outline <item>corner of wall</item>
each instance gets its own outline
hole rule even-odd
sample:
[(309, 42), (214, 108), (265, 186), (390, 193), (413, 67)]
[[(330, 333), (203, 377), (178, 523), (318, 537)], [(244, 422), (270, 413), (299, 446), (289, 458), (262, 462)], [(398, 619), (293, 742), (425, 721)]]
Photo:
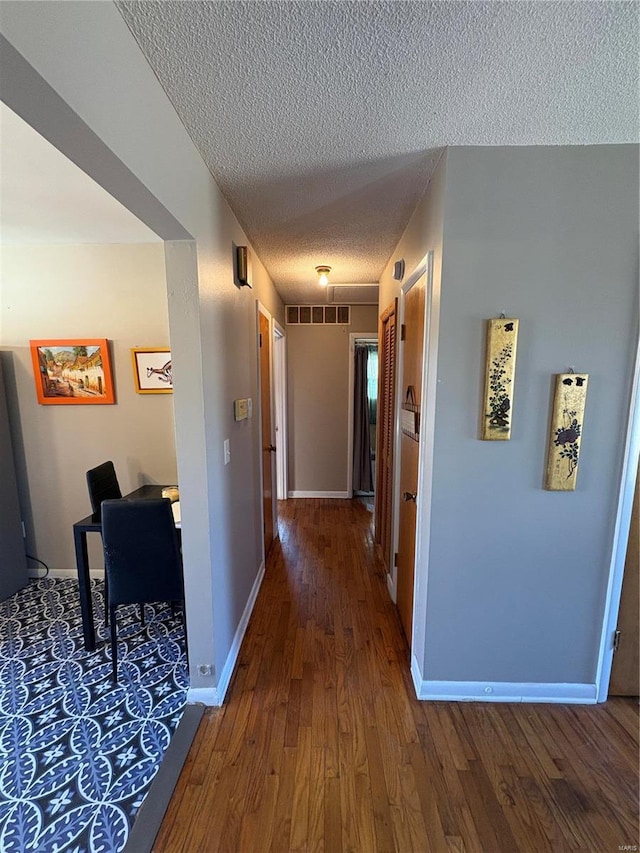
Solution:
[(530, 683), (462, 681), (436, 681), (424, 680), (417, 658), (412, 654), (411, 672), (417, 699), (425, 701), (504, 702), (519, 703), (528, 702), (562, 704), (595, 704), (597, 700), (597, 685), (590, 683)]

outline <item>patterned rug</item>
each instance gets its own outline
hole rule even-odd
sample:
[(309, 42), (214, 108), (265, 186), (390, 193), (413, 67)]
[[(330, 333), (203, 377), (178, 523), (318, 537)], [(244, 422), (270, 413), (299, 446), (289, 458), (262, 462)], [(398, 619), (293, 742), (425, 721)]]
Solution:
[(118, 608), (119, 684), (112, 685), (108, 631), (104, 628), (103, 582), (92, 580), (98, 645), (94, 653), (84, 651), (77, 580), (49, 578), (37, 581), (0, 604), (0, 850), (21, 853), (114, 853), (123, 849), (133, 822), (185, 708), (188, 683), (182, 616), (172, 617), (169, 605), (146, 605), (146, 626), (141, 628), (138, 607)]

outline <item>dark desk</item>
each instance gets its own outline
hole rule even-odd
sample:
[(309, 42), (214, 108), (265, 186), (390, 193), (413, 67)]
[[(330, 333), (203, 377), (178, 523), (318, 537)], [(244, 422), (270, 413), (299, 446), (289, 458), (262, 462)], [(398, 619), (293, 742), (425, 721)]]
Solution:
[[(90, 579), (87, 543), (87, 533), (102, 533), (102, 520), (94, 515), (90, 515), (73, 524), (73, 528), (83, 627), (84, 644), (87, 651), (94, 651), (96, 646)], [(166, 486), (158, 485), (145, 485), (124, 496), (124, 499), (151, 498), (158, 498), (162, 496), (162, 490)]]

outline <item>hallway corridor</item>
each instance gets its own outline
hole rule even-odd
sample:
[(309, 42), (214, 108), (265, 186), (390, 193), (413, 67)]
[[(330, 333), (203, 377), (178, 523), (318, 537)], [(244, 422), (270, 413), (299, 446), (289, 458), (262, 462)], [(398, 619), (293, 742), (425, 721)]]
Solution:
[(280, 539), (274, 542), (261, 588), (224, 706), (206, 711), (153, 849), (159, 853), (327, 851), (422, 853), (456, 851), (499, 853), (583, 850), (602, 851), (638, 844), (638, 701), (617, 698), (599, 706), (574, 706), (417, 702), (409, 671), (408, 651), (373, 542), (370, 511), (359, 501), (297, 499), (279, 503)]

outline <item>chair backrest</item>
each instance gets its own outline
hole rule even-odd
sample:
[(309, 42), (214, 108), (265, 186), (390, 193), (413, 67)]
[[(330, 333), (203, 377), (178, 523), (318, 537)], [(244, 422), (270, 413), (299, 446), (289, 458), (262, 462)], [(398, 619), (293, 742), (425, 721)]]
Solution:
[(86, 472), (86, 477), (93, 514), (99, 518), (101, 514), (101, 505), (104, 500), (113, 499), (118, 499), (122, 497), (113, 462), (108, 461)]
[(184, 592), (181, 553), (169, 499), (156, 499), (118, 500), (106, 500), (102, 505), (102, 533), (110, 606), (122, 604), (184, 600)]

